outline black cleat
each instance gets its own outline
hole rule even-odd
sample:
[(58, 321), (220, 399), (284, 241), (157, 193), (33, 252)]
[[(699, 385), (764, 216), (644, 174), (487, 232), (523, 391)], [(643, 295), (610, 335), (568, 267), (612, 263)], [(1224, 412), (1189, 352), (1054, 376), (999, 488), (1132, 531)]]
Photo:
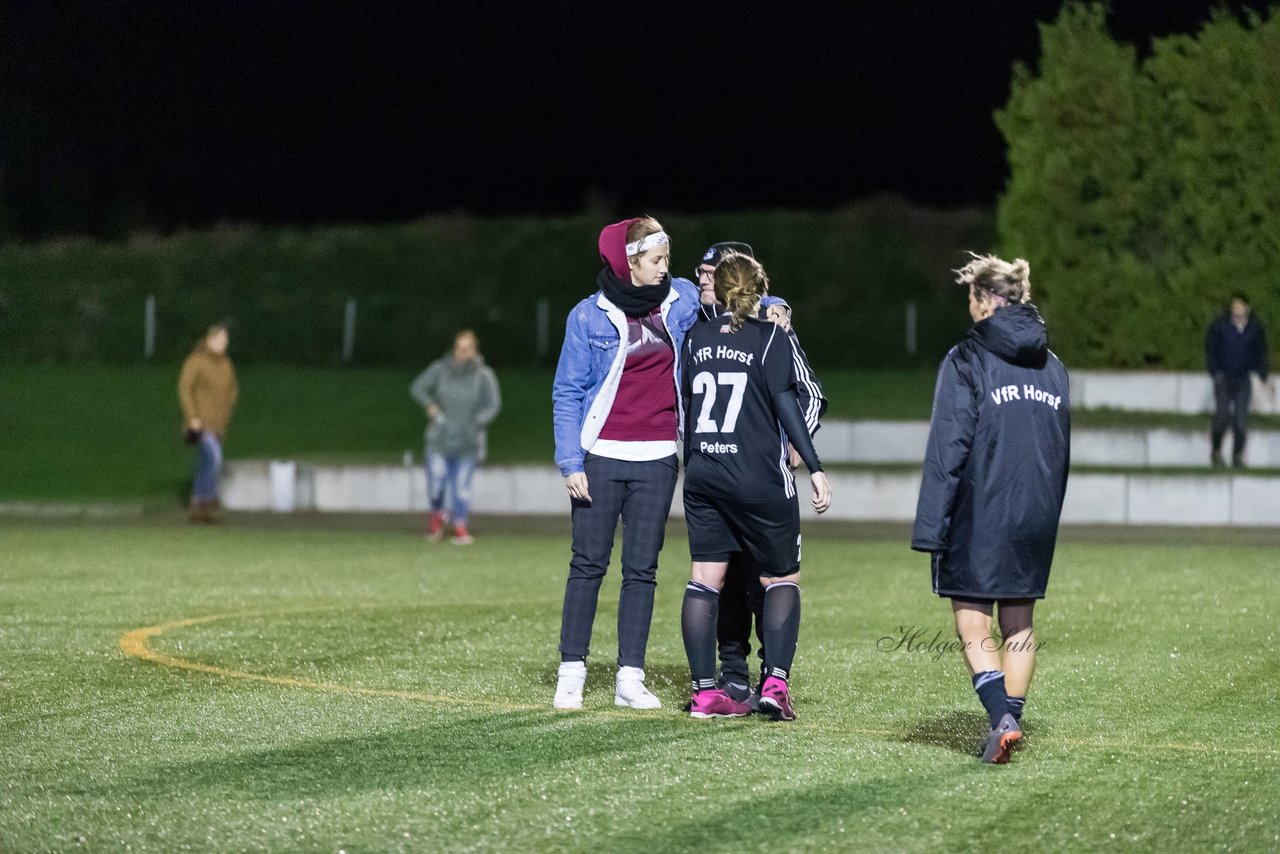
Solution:
[(1013, 745), (1020, 741), (1022, 734), (1019, 724), (1011, 714), (1006, 713), (1000, 720), (999, 724), (991, 730), (986, 742), (981, 761), (988, 764), (1008, 764)]
[(735, 677), (718, 680), (718, 687), (731, 697), (734, 700), (738, 702), (746, 702), (752, 693), (750, 685), (744, 681), (740, 681)]

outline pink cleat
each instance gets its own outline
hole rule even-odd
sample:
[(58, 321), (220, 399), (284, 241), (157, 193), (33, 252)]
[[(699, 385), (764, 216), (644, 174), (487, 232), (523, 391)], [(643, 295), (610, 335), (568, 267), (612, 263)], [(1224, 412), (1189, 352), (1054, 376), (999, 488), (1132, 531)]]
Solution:
[(751, 712), (750, 707), (745, 703), (734, 700), (723, 689), (704, 689), (694, 693), (691, 702), (690, 713), (693, 718), (737, 717), (748, 716)]
[(763, 684), (758, 705), (758, 710), (776, 721), (794, 721), (796, 717), (789, 700), (789, 692), (787, 682), (774, 676), (769, 676)]

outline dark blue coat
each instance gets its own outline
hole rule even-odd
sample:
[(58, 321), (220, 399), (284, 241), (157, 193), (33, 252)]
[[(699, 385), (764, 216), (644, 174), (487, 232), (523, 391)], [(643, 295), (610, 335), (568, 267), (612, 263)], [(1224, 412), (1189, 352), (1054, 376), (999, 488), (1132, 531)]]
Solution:
[(1033, 305), (1006, 306), (972, 327), (968, 337), (946, 355), (939, 370), (911, 548), (933, 553), (933, 588), (939, 596), (980, 599), (1043, 598), (1055, 547), (1069, 464), (1070, 426), (1067, 371), (1048, 347), (1044, 322)]
[(1250, 372), (1256, 372), (1265, 383), (1268, 377), (1268, 351), (1265, 331), (1260, 321), (1251, 314), (1243, 331), (1237, 329), (1228, 311), (1216, 318), (1207, 328), (1205, 341), (1206, 363), (1210, 375), (1222, 374), (1231, 379), (1246, 378)]

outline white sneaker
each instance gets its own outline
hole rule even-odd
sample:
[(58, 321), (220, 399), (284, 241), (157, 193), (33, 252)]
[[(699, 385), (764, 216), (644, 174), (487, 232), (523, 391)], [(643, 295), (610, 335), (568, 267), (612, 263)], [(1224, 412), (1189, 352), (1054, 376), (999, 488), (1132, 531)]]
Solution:
[(615, 698), (615, 705), (619, 706), (645, 710), (658, 709), (662, 707), (658, 698), (644, 686), (645, 673), (641, 668), (633, 667), (620, 667), (617, 674)]
[(559, 710), (580, 710), (583, 706), (583, 688), (586, 676), (586, 670), (585, 661), (561, 662), (558, 671), (558, 681), (552, 708)]

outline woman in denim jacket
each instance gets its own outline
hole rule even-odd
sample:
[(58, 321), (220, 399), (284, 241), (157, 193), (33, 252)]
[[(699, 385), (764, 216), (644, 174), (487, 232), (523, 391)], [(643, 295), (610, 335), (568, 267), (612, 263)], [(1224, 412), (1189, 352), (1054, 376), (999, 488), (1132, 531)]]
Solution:
[[(618, 520), (623, 520), (622, 584), (618, 608), (618, 651), (615, 705), (640, 709), (660, 709), (660, 701), (645, 687), (643, 667), (653, 606), (657, 564), (678, 473), (676, 454), (681, 407), (679, 396), (679, 355), (686, 333), (698, 317), (699, 293), (693, 282), (669, 275), (670, 239), (656, 220), (649, 217), (623, 220), (602, 229), (598, 248), (605, 265), (597, 277), (598, 292), (577, 304), (569, 314), (553, 389), (556, 460), (571, 499), (573, 536), (571, 558), (563, 608), (558, 681), (553, 706), (558, 709), (581, 709), (586, 660), (601, 582), (608, 568)], [(772, 298), (779, 318), (785, 323), (785, 302)]]

